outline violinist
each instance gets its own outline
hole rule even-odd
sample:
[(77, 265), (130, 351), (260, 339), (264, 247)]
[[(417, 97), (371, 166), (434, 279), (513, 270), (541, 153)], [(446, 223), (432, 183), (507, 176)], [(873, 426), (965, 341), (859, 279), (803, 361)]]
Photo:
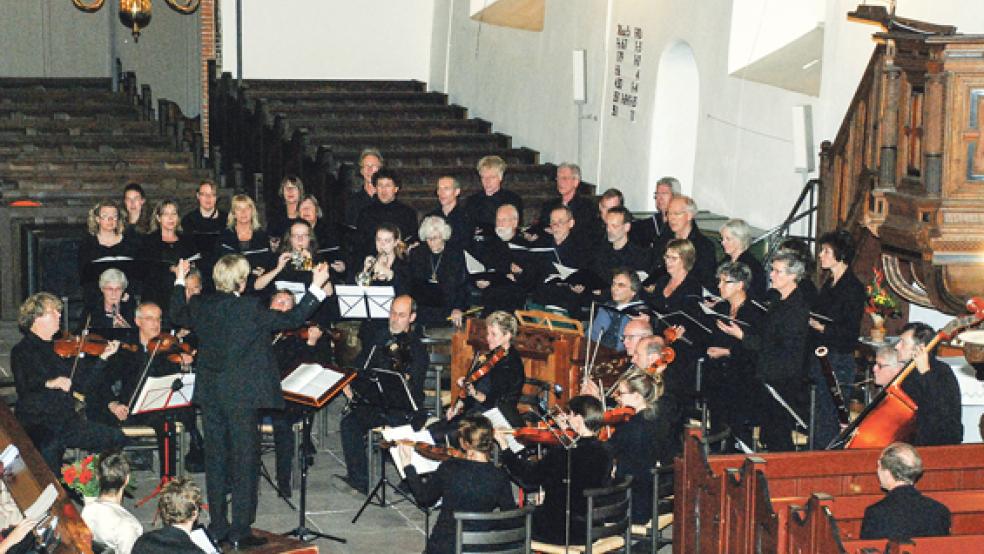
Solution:
[(533, 514), (532, 533), (535, 540), (558, 544), (565, 544), (567, 497), (567, 482), (570, 478), (570, 503), (571, 513), (570, 530), (571, 544), (583, 544), (585, 539), (583, 522), (586, 512), (586, 501), (583, 490), (609, 486), (612, 473), (612, 459), (608, 449), (597, 439), (596, 434), (602, 425), (603, 410), (601, 402), (596, 397), (581, 395), (570, 399), (567, 406), (566, 424), (579, 436), (570, 452), (570, 475), (568, 476), (568, 452), (562, 448), (550, 448), (539, 461), (532, 462), (520, 457), (507, 448), (505, 432), (497, 430), (495, 435), (501, 449), (500, 459), (511, 475), (525, 487), (542, 487), (544, 491), (543, 501)]
[[(62, 359), (54, 351), (52, 339), (60, 328), (62, 302), (52, 294), (43, 292), (28, 297), (19, 309), (18, 324), (24, 336), (11, 350), (11, 368), (14, 376), (17, 395), (16, 416), (40, 452), (45, 461), (54, 472), (59, 472), (65, 448), (76, 447), (94, 451), (101, 451), (125, 446), (127, 440), (119, 429), (86, 420), (75, 408), (72, 392), (86, 390), (85, 379), (90, 370), (99, 368), (119, 349), (119, 342), (109, 342), (103, 352), (96, 360), (93, 368), (83, 368), (72, 378), (72, 360)], [(84, 362), (76, 358), (76, 363)]]
[[(193, 361), (191, 354), (177, 354), (179, 361), (169, 360), (169, 353), (161, 347), (162, 315), (161, 309), (153, 302), (142, 302), (136, 310), (136, 323), (139, 348), (135, 351), (122, 350), (114, 356), (103, 379), (93, 394), (94, 400), (87, 404), (94, 409), (90, 413), (91, 419), (110, 425), (139, 425), (153, 427), (157, 440), (161, 477), (175, 477), (176, 453), (174, 445), (166, 449), (166, 434), (165, 424), (180, 420), (190, 437), (190, 449), (184, 460), (185, 467), (189, 472), (198, 473), (204, 471), (204, 456), (203, 439), (197, 428), (195, 410), (191, 407), (162, 411), (131, 415), (145, 377), (160, 377), (179, 373)], [(171, 421), (166, 421), (165, 415), (172, 417)]]
[[(412, 422), (422, 426), (419, 415), (407, 410), (404, 390), (395, 390), (395, 379), (382, 380), (374, 372), (365, 372), (342, 391), (350, 401), (350, 410), (341, 418), (340, 427), (343, 453), (347, 474), (339, 477), (348, 487), (365, 494), (368, 487), (368, 479), (366, 453), (367, 435), (370, 429), (382, 425), (400, 426)], [(415, 300), (407, 294), (395, 298), (391, 305), (388, 323), (372, 340), (363, 343), (362, 351), (353, 364), (357, 367), (376, 368), (399, 372), (405, 379), (412, 397), (418, 408), (423, 409), (424, 396), (423, 387), (429, 360), (419, 334), (412, 326), (417, 317)]]
[[(490, 352), (485, 362), (477, 366), (470, 374), (458, 379), (457, 385), (462, 392), (445, 414), (449, 421), (461, 414), (486, 411), (498, 407), (508, 419), (516, 412), (516, 402), (521, 394), (525, 379), (525, 372), (520, 354), (510, 345), (518, 329), (518, 322), (513, 315), (500, 311), (492, 314), (486, 318), (486, 337)], [(498, 360), (492, 365), (492, 360)]]
[(126, 339), (131, 339), (133, 334), (135, 306), (133, 299), (126, 291), (129, 283), (125, 274), (117, 268), (108, 268), (100, 274), (98, 283), (101, 294), (100, 301), (93, 305), (86, 307), (81, 320), (89, 322), (89, 329), (96, 330), (104, 337)]
[[(704, 368), (704, 392), (707, 397), (711, 424), (710, 434), (716, 434), (727, 426), (735, 437), (748, 445), (753, 444), (749, 421), (752, 416), (747, 399), (757, 393), (752, 385), (754, 381), (755, 357), (734, 337), (724, 332), (721, 327), (715, 325), (715, 330), (708, 343)], [(757, 327), (764, 313), (749, 301), (749, 291), (754, 279), (754, 273), (742, 262), (725, 261), (717, 269), (718, 287), (722, 299), (712, 307), (718, 313), (729, 318), (743, 322), (750, 328)]]
[[(286, 377), (288, 373), (302, 363), (315, 363), (323, 365), (331, 362), (332, 355), (330, 342), (318, 325), (305, 325), (297, 330), (274, 333), (272, 340), (274, 355), (281, 378)], [(292, 426), (302, 418), (304, 412), (297, 404), (288, 402), (282, 410), (268, 410), (265, 414), (270, 415), (273, 431), (277, 489), (288, 498), (291, 493), (291, 477), (294, 451), (296, 447)], [(288, 313), (295, 305), (293, 292), (279, 289), (271, 298), (270, 309)]]
[[(634, 370), (618, 385), (616, 396), (619, 406), (634, 409), (636, 413), (625, 423), (615, 426), (615, 431), (607, 442), (615, 463), (615, 479), (619, 480), (626, 475), (632, 475), (632, 518), (634, 524), (644, 524), (650, 520), (653, 512), (652, 497), (653, 477), (651, 471), (658, 461), (665, 467), (672, 467), (673, 458), (678, 452), (680, 441), (680, 417), (676, 402), (669, 396), (664, 394), (662, 376), (659, 372), (652, 375), (643, 371)], [(639, 348), (645, 348), (646, 343), (642, 342)], [(667, 479), (665, 485), (672, 486)]]
[(920, 322), (910, 322), (903, 327), (896, 345), (900, 363), (905, 364), (915, 361), (916, 369), (902, 383), (902, 388), (918, 406), (916, 414), (916, 433), (912, 443), (917, 446), (961, 444), (963, 436), (963, 426), (961, 420), (961, 395), (958, 383), (951, 367), (936, 357), (935, 352), (928, 351), (926, 347), (936, 334), (930, 326)]
[(458, 426), (458, 433), (464, 457), (453, 457), (441, 463), (433, 474), (418, 475), (411, 463), (412, 446), (400, 445), (397, 452), (397, 460), (405, 469), (408, 484), (414, 497), (421, 505), (431, 506), (441, 498), (441, 511), (427, 541), (425, 554), (450, 554), (455, 552), (455, 527), (454, 512), (490, 512), (496, 509), (509, 510), (516, 507), (509, 478), (506, 473), (491, 462), (491, 452), (493, 444), (492, 424), (485, 416), (471, 415), (461, 419)]

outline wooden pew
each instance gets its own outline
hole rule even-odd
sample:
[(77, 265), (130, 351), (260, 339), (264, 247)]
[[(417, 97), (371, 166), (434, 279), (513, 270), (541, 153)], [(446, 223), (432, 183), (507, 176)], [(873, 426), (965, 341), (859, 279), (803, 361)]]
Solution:
[[(761, 499), (801, 496), (822, 492), (837, 496), (879, 493), (880, 489), (876, 474), (879, 450), (863, 450), (769, 453), (756, 455), (758, 459), (752, 462), (768, 479), (768, 491), (759, 490), (755, 472), (741, 473), (740, 467), (745, 463), (746, 455), (704, 456), (698, 428), (689, 428), (686, 433), (683, 454), (675, 460), (675, 481), (674, 552), (725, 552), (728, 543), (750, 549), (755, 540), (747, 522), (732, 527), (729, 516), (743, 517), (752, 522), (769, 505)], [(921, 490), (948, 490), (984, 488), (984, 444), (920, 448), (924, 463), (924, 475), (919, 483)]]
[(984, 541), (984, 534), (973, 534), (944, 537), (928, 537), (916, 538), (904, 543), (882, 540), (851, 540), (842, 542), (840, 552), (848, 554), (968, 554), (979, 551)]
[(44, 461), (32, 442), (11, 411), (5, 404), (0, 403), (0, 450), (11, 444), (16, 445), (25, 464), (24, 468), (4, 480), (19, 509), (23, 511), (29, 507), (49, 484), (53, 484), (59, 494), (49, 513), (58, 516), (57, 530), (62, 542), (54, 551), (58, 553), (92, 554), (92, 534), (81, 517), (79, 512)]
[[(845, 551), (842, 541), (856, 540), (859, 536), (865, 508), (882, 499), (883, 495), (863, 495), (836, 497), (820, 493), (812, 495), (804, 505), (790, 504), (784, 507), (789, 511), (788, 526), (788, 550), (778, 550), (800, 554), (822, 554)], [(951, 535), (978, 535), (984, 533), (984, 490), (969, 491), (941, 491), (925, 493), (946, 505), (951, 511)]]
[[(426, 91), (426, 83), (414, 80), (310, 80), (246, 79), (243, 87), (254, 93), (285, 90), (292, 91), (322, 91), (326, 92), (378, 90), (422, 92)], [(231, 75), (227, 73), (222, 75), (222, 79), (232, 81)]]

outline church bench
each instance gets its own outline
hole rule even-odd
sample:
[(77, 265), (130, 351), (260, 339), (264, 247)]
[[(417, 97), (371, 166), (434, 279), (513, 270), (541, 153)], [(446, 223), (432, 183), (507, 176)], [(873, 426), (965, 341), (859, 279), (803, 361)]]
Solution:
[(414, 104), (433, 104), (442, 105), (447, 104), (448, 98), (446, 94), (437, 92), (403, 91), (377, 91), (373, 90), (359, 91), (295, 91), (289, 90), (275, 91), (271, 90), (257, 91), (247, 88), (244, 92), (246, 98), (259, 98), (270, 104), (282, 102), (296, 104), (336, 105), (399, 104), (403, 105)]
[[(329, 92), (370, 90), (377, 91), (402, 91), (421, 92), (426, 91), (426, 84), (420, 81), (412, 80), (306, 80), (246, 79), (243, 84), (247, 90), (259, 92), (264, 91), (278, 91), (282, 90), (295, 91)], [(223, 79), (227, 78), (223, 74)]]
[(967, 554), (978, 551), (984, 543), (984, 534), (967, 534), (942, 537), (922, 537), (903, 542), (888, 541), (883, 539), (875, 540), (849, 540), (841, 542), (839, 553), (844, 554)]
[(329, 133), (338, 131), (351, 132), (417, 131), (428, 132), (433, 134), (451, 132), (488, 133), (493, 128), (490, 122), (478, 118), (466, 119), (417, 119), (403, 120), (397, 119), (387, 120), (346, 119), (311, 117), (292, 117), (285, 120), (293, 129), (307, 128), (311, 134)]
[(0, 77), (0, 91), (32, 90), (35, 94), (40, 91), (46, 91), (69, 90), (81, 92), (86, 91), (110, 91), (112, 87), (112, 78), (87, 78), (11, 77)]
[(410, 146), (420, 149), (428, 148), (435, 151), (441, 151), (447, 147), (496, 148), (510, 148), (511, 137), (496, 133), (483, 133), (425, 136), (406, 133), (386, 134), (316, 135), (312, 134), (308, 139), (312, 144), (325, 145), (347, 145), (361, 150), (366, 145), (373, 145), (379, 148), (385, 154), (390, 149), (398, 150), (400, 146)]
[[(787, 527), (789, 549), (778, 552), (810, 553), (823, 554), (830, 552), (838, 552), (842, 541), (857, 539), (863, 519), (864, 509), (881, 499), (882, 495), (868, 495), (837, 497), (817, 493), (811, 496), (805, 505), (791, 505), (787, 507), (789, 513)], [(969, 491), (940, 491), (926, 493), (944, 504), (951, 510), (951, 532), (953, 536), (984, 534), (984, 490)]]
[(311, 106), (284, 104), (279, 104), (275, 106), (267, 106), (261, 102), (267, 112), (272, 116), (282, 114), (288, 118), (293, 116), (302, 117), (313, 117), (317, 116), (325, 118), (374, 120), (383, 119), (460, 119), (467, 117), (467, 110), (461, 106), (453, 105), (417, 105), (401, 106), (385, 105), (363, 106)]
[(67, 135), (33, 135), (14, 136), (4, 133), (0, 133), (0, 147), (14, 147), (26, 151), (46, 149), (98, 149), (107, 147), (117, 149), (128, 149), (143, 148), (161, 150), (170, 149), (171, 141), (166, 137), (156, 133), (143, 133), (71, 136)]
[(495, 155), (501, 157), (509, 166), (537, 164), (538, 158), (538, 152), (526, 149), (477, 149), (473, 152), (437, 152), (414, 155), (410, 155), (400, 152), (385, 157), (387, 169), (398, 170), (405, 167), (458, 166), (466, 166), (474, 169), (481, 158), (488, 155)]
[(32, 135), (45, 134), (78, 136), (76, 135), (105, 134), (113, 135), (126, 134), (138, 134), (157, 130), (157, 126), (154, 122), (108, 118), (83, 117), (64, 119), (49, 118), (41, 118), (0, 119), (0, 133), (9, 134)]
[(0, 104), (0, 118), (14, 118), (24, 116), (47, 117), (64, 117), (59, 114), (64, 114), (70, 117), (95, 116), (101, 115), (133, 119), (139, 118), (141, 113), (137, 107), (127, 104), (55, 104), (51, 105), (41, 104), (20, 104)]
[[(704, 456), (699, 430), (690, 427), (686, 433), (683, 454), (675, 460), (675, 503), (674, 552), (688, 552), (697, 549), (708, 552), (721, 551), (727, 540), (750, 541), (749, 534), (728, 538), (729, 517), (739, 512), (750, 513), (764, 506), (753, 504), (757, 493), (756, 472), (740, 472), (747, 455)], [(796, 452), (756, 454), (753, 462), (768, 479), (768, 497), (806, 496), (819, 491), (834, 495), (867, 494), (877, 493), (880, 489), (875, 472), (880, 450), (846, 450), (840, 451)], [(984, 444), (920, 448), (925, 472), (919, 486), (925, 490), (950, 490), (964, 488), (984, 488)]]
[(191, 153), (171, 150), (125, 149), (104, 148), (98, 149), (83, 149), (68, 148), (59, 150), (49, 149), (27, 150), (22, 149), (14, 155), (5, 158), (4, 162), (14, 165), (38, 164), (52, 164), (59, 166), (86, 165), (96, 167), (115, 162), (124, 162), (133, 165), (158, 165), (166, 163), (177, 164), (189, 164), (192, 157)]

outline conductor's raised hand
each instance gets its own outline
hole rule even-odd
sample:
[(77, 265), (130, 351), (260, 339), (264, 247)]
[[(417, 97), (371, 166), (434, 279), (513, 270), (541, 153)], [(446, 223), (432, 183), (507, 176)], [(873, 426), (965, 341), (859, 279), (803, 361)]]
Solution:
[(312, 285), (319, 288), (323, 288), (330, 278), (330, 272), (328, 264), (324, 262), (318, 264), (313, 268), (312, 275)]

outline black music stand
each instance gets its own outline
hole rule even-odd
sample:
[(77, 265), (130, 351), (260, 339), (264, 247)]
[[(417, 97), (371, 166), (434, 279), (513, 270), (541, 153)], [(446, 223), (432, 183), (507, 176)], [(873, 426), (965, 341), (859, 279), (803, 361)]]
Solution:
[[(355, 378), (355, 373), (346, 371), (330, 366), (326, 368), (315, 364), (299, 364), (282, 382), (285, 400), (296, 404), (302, 408), (302, 440), (299, 448), (303, 449), (311, 440), (311, 427), (314, 414), (337, 397), (344, 387)], [(299, 507), (298, 511), (299, 522), (297, 527), (282, 534), (286, 536), (291, 536), (308, 543), (314, 538), (320, 538), (347, 544), (346, 539), (306, 528), (306, 502), (307, 480), (310, 466), (308, 456), (302, 452), (300, 456), (301, 462), (301, 477)], [(333, 382), (329, 388), (321, 386), (316, 377), (323, 376), (318, 374), (319, 368), (328, 374), (341, 372), (342, 376)], [(305, 379), (294, 379), (306, 375)]]
[[(367, 368), (361, 373), (375, 384), (377, 394), (363, 395), (363, 402), (367, 405), (377, 408), (385, 414), (395, 411), (403, 411), (408, 414), (417, 412), (417, 406), (411, 394), (404, 376), (398, 372), (379, 368)], [(354, 525), (368, 506), (373, 503), (373, 499), (378, 499), (380, 507), (387, 507), (386, 498), (386, 490), (387, 486), (413, 505), (429, 514), (427, 510), (421, 507), (412, 497), (395, 485), (390, 482), (386, 476), (385, 460), (381, 459), (379, 464), (380, 470), (379, 480), (368, 494), (365, 501), (351, 521)]]

